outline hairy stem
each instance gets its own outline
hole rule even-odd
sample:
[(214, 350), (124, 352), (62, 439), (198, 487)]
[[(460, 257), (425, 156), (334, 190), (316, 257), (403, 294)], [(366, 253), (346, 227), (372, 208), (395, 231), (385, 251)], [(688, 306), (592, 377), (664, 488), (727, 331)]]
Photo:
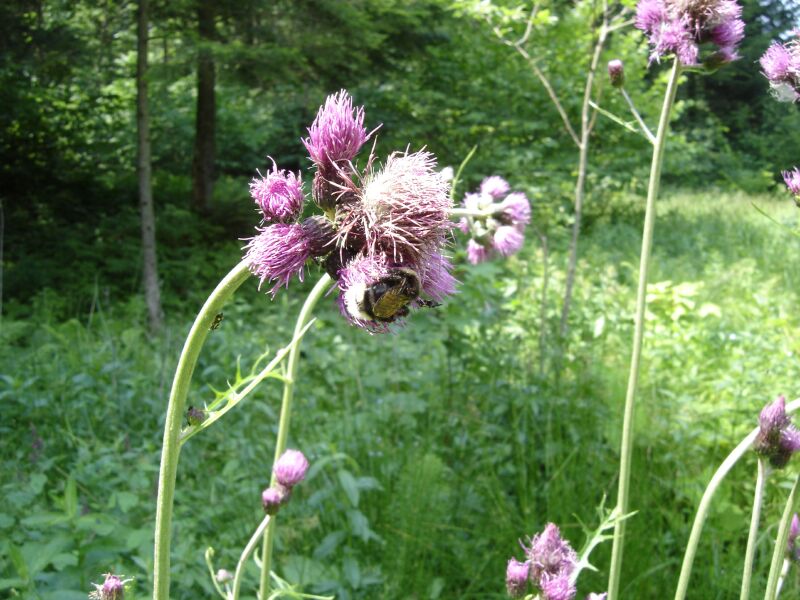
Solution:
[(159, 474), (155, 532), (154, 563), (154, 600), (168, 600), (170, 580), (170, 551), (171, 527), (176, 477), (179, 457), (181, 424), (184, 416), (185, 401), (189, 390), (191, 378), (203, 345), (215, 317), (225, 303), (250, 275), (247, 263), (243, 260), (231, 270), (217, 286), (208, 298), (195, 319), (184, 345), (176, 370), (169, 398), (166, 417)]
[(746, 549), (745, 560), (743, 569), (742, 584), (740, 596), (740, 600), (748, 600), (750, 591), (755, 550), (760, 517), (767, 474), (767, 468), (763, 459), (759, 457), (757, 464), (757, 475), (752, 513), (750, 527)]
[[(300, 343), (298, 342), (292, 348), (289, 354), (286, 372), (275, 451), (274, 460), (276, 462), (285, 450), (289, 431), (294, 388), (300, 352)], [(329, 288), (332, 280), (327, 274), (322, 276), (310, 293), (302, 307), (295, 325), (294, 337), (297, 338), (311, 318), (312, 311), (319, 300)], [(269, 592), (269, 579), (271, 558), (275, 527), (274, 518), (271, 526), (266, 529), (266, 533), (263, 537), (261, 574), (260, 579), (260, 598), (267, 599)], [(273, 473), (272, 484), (276, 483)]]
[[(706, 520), (711, 503), (716, 492), (723, 480), (741, 458), (752, 449), (752, 445), (760, 431), (757, 426), (744, 438), (720, 465), (712, 477), (704, 492), (698, 507), (687, 544), (681, 569), (678, 585), (675, 596), (675, 600), (683, 600), (686, 596), (693, 563), (704, 524)], [(800, 409), (800, 398), (786, 405), (786, 415), (790, 414)]]
[[(635, 324), (631, 362), (625, 403), (620, 458), (617, 510), (619, 514), (627, 514), (629, 510), (628, 506), (631, 463), (633, 443), (633, 425), (635, 398), (638, 383), (643, 336), (648, 272), (655, 220), (655, 205), (658, 194), (666, 140), (668, 133), (671, 111), (676, 94), (681, 70), (679, 61), (675, 59), (664, 99), (652, 160), (646, 207), (641, 253), (636, 305)], [(608, 590), (608, 600), (617, 600), (620, 582), (626, 521), (618, 521), (615, 526)]]
[(778, 583), (782, 570), (782, 563), (786, 554), (787, 544), (790, 529), (790, 525), (795, 508), (798, 486), (800, 483), (800, 474), (796, 478), (786, 502), (780, 522), (774, 549), (770, 568), (765, 596), (765, 600), (773, 600), (777, 597)]

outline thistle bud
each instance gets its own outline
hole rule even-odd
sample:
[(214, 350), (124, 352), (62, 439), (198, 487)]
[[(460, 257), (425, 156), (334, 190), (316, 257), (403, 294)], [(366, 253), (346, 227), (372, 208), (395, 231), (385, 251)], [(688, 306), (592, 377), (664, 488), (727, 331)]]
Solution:
[(783, 178), (788, 190), (794, 195), (796, 203), (800, 206), (800, 168), (794, 168), (794, 170), (782, 172)]
[(225, 583), (229, 582), (233, 580), (234, 576), (231, 572), (225, 569), (219, 569), (216, 574), (215, 578), (218, 583)]
[(205, 410), (192, 406), (191, 405), (187, 411), (187, 421), (190, 426), (197, 426), (204, 422), (207, 416)]
[(520, 562), (513, 558), (507, 563), (506, 582), (507, 593), (510, 597), (516, 599), (524, 597), (527, 590), (530, 567), (529, 562)]
[(287, 502), (290, 496), (290, 490), (286, 489), (281, 486), (276, 486), (274, 487), (269, 487), (262, 492), (262, 505), (266, 513), (271, 516), (276, 515), (281, 506)]
[(622, 61), (618, 59), (615, 59), (608, 62), (607, 68), (612, 87), (619, 88), (623, 87), (625, 81), (624, 66)]
[(94, 584), (95, 590), (89, 594), (89, 598), (96, 600), (123, 600), (124, 596), (124, 585), (132, 580), (129, 579), (123, 580), (119, 577), (110, 573), (106, 573), (103, 584)]
[(308, 248), (312, 257), (318, 257), (323, 256), (331, 252), (335, 245), (336, 232), (333, 224), (329, 219), (321, 215), (315, 215), (305, 219), (302, 223), (303, 232), (307, 239)]
[(285, 451), (274, 465), (273, 472), (278, 483), (287, 488), (290, 489), (305, 478), (309, 465), (308, 461), (301, 451), (289, 449)]

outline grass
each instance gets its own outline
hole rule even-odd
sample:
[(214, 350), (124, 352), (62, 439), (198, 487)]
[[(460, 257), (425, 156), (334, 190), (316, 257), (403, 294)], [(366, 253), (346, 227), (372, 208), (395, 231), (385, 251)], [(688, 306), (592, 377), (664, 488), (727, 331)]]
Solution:
[[(315, 467), (280, 518), (277, 541), (278, 572), (289, 581), (342, 598), (504, 598), (503, 577), (506, 559), (520, 553), (517, 541), (554, 520), (577, 548), (583, 541), (581, 521), (594, 526), (596, 506), (616, 489), (618, 435), (627, 369), (642, 206), (633, 198), (593, 214), (583, 244), (570, 337), (558, 378), (550, 343), (545, 346), (547, 373), (540, 373), (541, 256), (533, 241), (509, 262), (459, 268), (462, 292), (444, 308), (418, 312), (397, 336), (371, 336), (346, 326), (330, 301), (324, 301), (305, 343), (290, 446), (306, 451)], [(789, 228), (796, 227), (796, 210), (789, 201), (739, 196), (675, 193), (659, 206), (634, 462), (632, 506), (639, 511), (629, 524), (623, 580), (624, 598), (671, 596), (696, 503), (715, 466), (752, 425), (761, 406), (780, 393), (795, 397), (797, 352), (798, 238), (754, 209), (752, 202)], [(191, 311), (173, 316), (163, 337), (150, 341), (143, 333), (139, 300), (123, 304), (97, 304), (92, 315), (57, 323), (40, 301), (35, 320), (3, 321), (0, 336), (1, 439), (0, 596), (14, 590), (25, 598), (85, 598), (91, 582), (110, 569), (136, 578), (136, 597), (148, 596), (155, 484), (166, 394)], [(259, 492), (268, 482), (280, 391), (278, 382), (267, 382), (238, 409), (185, 446), (179, 471), (173, 550), (173, 598), (209, 597), (212, 592), (203, 558), (207, 545), (216, 548), (215, 565), (230, 569), (260, 518)], [(294, 285), (271, 304), (251, 283), (244, 286), (202, 354), (190, 403), (203, 404), (234, 375), (238, 355), (244, 368), (262, 351), (285, 343), (307, 286)], [(696, 598), (729, 598), (737, 593), (756, 468), (752, 456), (735, 470), (732, 483), (723, 486), (700, 549), (691, 587)], [(770, 528), (758, 541), (754, 591), (765, 584), (773, 534), (789, 475), (780, 473), (769, 483), (764, 523)], [(548, 341), (558, 325), (564, 252), (556, 243), (545, 324)], [(602, 572), (581, 578), (581, 594), (603, 590), (610, 547), (602, 546), (593, 560)], [(257, 573), (253, 565), (244, 586), (251, 591)], [(790, 580), (784, 594), (800, 589)]]

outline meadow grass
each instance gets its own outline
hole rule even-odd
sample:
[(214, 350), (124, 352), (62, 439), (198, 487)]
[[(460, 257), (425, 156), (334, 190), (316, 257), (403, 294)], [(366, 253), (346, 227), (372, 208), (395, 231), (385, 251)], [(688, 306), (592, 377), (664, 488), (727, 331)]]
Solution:
[[(554, 520), (576, 547), (583, 541), (581, 521), (593, 527), (603, 494), (614, 494), (643, 201), (628, 197), (592, 214), (583, 242), (569, 339), (560, 353), (553, 339), (560, 314), (565, 249), (555, 243), (546, 308), (544, 372), (540, 355), (542, 260), (534, 241), (509, 262), (457, 268), (462, 291), (443, 308), (418, 312), (395, 336), (369, 336), (344, 324), (331, 299), (322, 302), (304, 344), (290, 446), (304, 450), (313, 469), (282, 516), (276, 542), (276, 570), (288, 580), (340, 598), (503, 598), (505, 562), (520, 551), (517, 541)], [(638, 512), (629, 523), (621, 594), (629, 599), (671, 596), (695, 507), (714, 468), (755, 422), (760, 408), (780, 393), (796, 397), (798, 248), (796, 208), (786, 199), (709, 193), (669, 193), (660, 206), (656, 230), (630, 506)], [(1, 466), (0, 595), (14, 588), (28, 598), (85, 598), (91, 582), (110, 569), (137, 578), (136, 598), (149, 594), (155, 490), (165, 400), (177, 356), (195, 306), (171, 317), (165, 336), (149, 341), (141, 324), (141, 304), (135, 298), (125, 305), (97, 304), (92, 314), (57, 323), (40, 301), (34, 320), (3, 321), (0, 333)], [(268, 484), (280, 396), (280, 383), (267, 381), (238, 409), (185, 445), (178, 475), (173, 548), (173, 598), (208, 597), (212, 592), (202, 554), (214, 545), (216, 567), (231, 569), (260, 517), (259, 491)], [(244, 371), (265, 348), (275, 350), (289, 340), (292, 324), (309, 284), (294, 286), (271, 303), (250, 282), (240, 290), (202, 354), (189, 404), (202, 405), (234, 378), (238, 356)], [(729, 598), (738, 592), (756, 465), (754, 455), (743, 462), (720, 492), (698, 553), (689, 598)], [(755, 586), (764, 584), (775, 527), (793, 464), (769, 483), (756, 560)], [(603, 590), (603, 572), (580, 581), (581, 594)], [(603, 571), (611, 548), (598, 549), (594, 562)], [(253, 590), (258, 571), (252, 564), (244, 589)], [(752, 207), (754, 203), (779, 223), (772, 222)], [(783, 594), (800, 589), (790, 580)]]

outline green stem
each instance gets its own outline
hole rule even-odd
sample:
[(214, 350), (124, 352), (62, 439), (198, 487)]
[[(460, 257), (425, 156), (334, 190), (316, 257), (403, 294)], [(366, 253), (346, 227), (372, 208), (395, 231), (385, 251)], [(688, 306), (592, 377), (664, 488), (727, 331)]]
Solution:
[(230, 596), (230, 600), (238, 600), (242, 576), (246, 562), (255, 549), (264, 532), (271, 520), (271, 516), (267, 514), (251, 537), (243, 551), (237, 564)]
[(765, 462), (760, 456), (757, 462), (757, 475), (751, 521), (746, 550), (745, 560), (743, 570), (741, 593), (740, 600), (748, 600), (750, 591), (755, 550), (759, 524), (767, 473)]
[[(286, 448), (291, 416), (292, 401), (300, 351), (300, 345), (298, 341), (292, 348), (289, 354), (286, 373), (275, 451), (274, 459), (275, 463)], [(297, 338), (310, 319), (314, 307), (330, 286), (332, 279), (327, 274), (322, 276), (308, 296), (300, 312), (295, 326), (294, 337)], [(263, 538), (262, 555), (262, 560), (259, 598), (267, 599), (269, 592), (269, 578), (271, 557), (275, 526), (273, 518), (273, 525), (267, 528)], [(272, 484), (276, 483), (273, 473)]]
[[(752, 445), (760, 431), (757, 426), (741, 441), (722, 463), (712, 477), (700, 501), (685, 552), (675, 596), (675, 600), (683, 600), (686, 596), (693, 563), (704, 524), (707, 517), (712, 499), (723, 480), (741, 458), (752, 449)], [(786, 414), (788, 415), (800, 409), (800, 399), (797, 399), (786, 405)]]
[(776, 542), (775, 543), (765, 596), (765, 600), (775, 600), (777, 595), (778, 583), (782, 569), (782, 563), (786, 554), (787, 543), (790, 530), (790, 525), (795, 508), (798, 486), (800, 483), (800, 474), (796, 478), (786, 502), (779, 526)]
[(231, 270), (212, 292), (198, 314), (186, 340), (176, 370), (169, 398), (166, 416), (159, 476), (155, 531), (154, 564), (154, 583), (153, 600), (168, 600), (170, 580), (170, 547), (171, 525), (177, 468), (179, 459), (181, 426), (184, 415), (185, 401), (189, 390), (191, 378), (204, 342), (209, 332), (212, 322), (224, 304), (244, 282), (250, 274), (247, 263), (243, 260)]
[[(677, 91), (681, 69), (679, 61), (675, 59), (665, 95), (653, 152), (646, 207), (641, 254), (636, 306), (635, 327), (630, 370), (625, 403), (621, 446), (617, 508), (618, 514), (628, 514), (628, 507), (631, 461), (633, 442), (633, 423), (635, 399), (638, 381), (644, 328), (648, 269), (652, 244), (655, 218), (655, 204), (658, 194), (666, 140), (668, 132), (671, 111)], [(622, 520), (615, 524), (609, 580), (608, 593), (609, 600), (617, 600), (620, 582), (626, 520)]]

